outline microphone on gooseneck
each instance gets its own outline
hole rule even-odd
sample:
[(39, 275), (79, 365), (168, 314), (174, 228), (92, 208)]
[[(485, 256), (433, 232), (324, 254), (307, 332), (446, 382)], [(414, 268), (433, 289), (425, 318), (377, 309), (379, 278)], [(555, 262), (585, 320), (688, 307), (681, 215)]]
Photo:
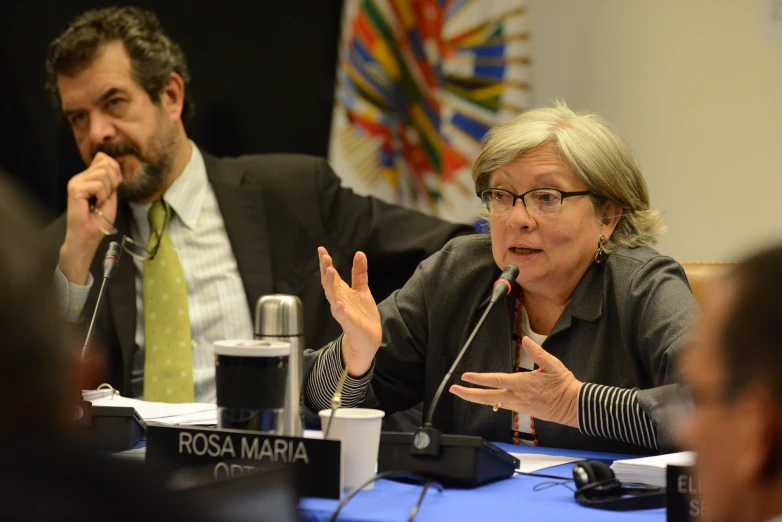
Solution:
[(102, 283), (84, 345), (82, 351), (82, 360), (85, 356), (94, 331), (97, 317), (103, 301), (108, 280), (115, 272), (118, 266), (122, 251), (119, 243), (112, 241), (109, 245), (106, 254), (103, 259), (103, 279)]
[(110, 278), (116, 270), (118, 266), (122, 251), (120, 245), (115, 241), (111, 241), (107, 252), (103, 260), (104, 279)]
[(444, 389), (493, 306), (502, 296), (510, 294), (512, 286), (519, 274), (519, 269), (516, 265), (508, 264), (494, 284), (490, 300), (487, 307), (447, 373), (442, 380), (431, 402), (423, 428), (417, 430), (414, 438), (412, 452), (416, 454), (436, 456), (440, 453), (439, 435), (441, 433), (432, 426), (432, 420), (434, 412)]
[[(492, 292), (492, 296), (490, 300), (490, 306), (494, 304), (501, 296), (510, 294), (512, 287), (520, 272), (519, 268), (513, 264), (508, 264), (496, 281), (495, 281)], [(475, 329), (477, 331), (481, 323), (479, 322)]]
[[(99, 405), (92, 405), (90, 401), (86, 400), (82, 391), (74, 412), (74, 419), (80, 424), (90, 428), (92, 441), (102, 450), (121, 451), (132, 449), (133, 445), (146, 435), (146, 423), (134, 408), (117, 408), (113, 406)], [(80, 358), (84, 360), (95, 329), (96, 320), (105, 296), (108, 281), (118, 268), (122, 250), (119, 243), (111, 241), (102, 262), (103, 266), (103, 278), (100, 290)], [(113, 393), (120, 393), (109, 386)], [(102, 389), (103, 385), (97, 388)]]

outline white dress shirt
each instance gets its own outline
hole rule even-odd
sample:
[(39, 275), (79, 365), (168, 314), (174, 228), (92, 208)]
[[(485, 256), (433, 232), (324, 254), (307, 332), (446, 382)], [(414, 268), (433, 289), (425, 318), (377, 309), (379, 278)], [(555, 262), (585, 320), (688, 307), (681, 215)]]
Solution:
[[(214, 192), (208, 180), (203, 155), (191, 141), (192, 155), (185, 169), (164, 194), (163, 199), (174, 211), (167, 230), (181, 261), (186, 279), (191, 330), (194, 347), (193, 355), (195, 395), (196, 402), (214, 402), (216, 398), (213, 343), (218, 340), (231, 339), (252, 339), (253, 333), (251, 314), (237, 265)], [(137, 349), (133, 359), (132, 390), (124, 394), (140, 398), (143, 393), (144, 343), (143, 286), (143, 262), (127, 256), (126, 259), (134, 259), (136, 270), (135, 282), (137, 315), (135, 340)], [(93, 279), (84, 287), (67, 282), (63, 274), (57, 269), (56, 278), (64, 308), (71, 321), (79, 320)], [(147, 213), (151, 204), (130, 204), (133, 217), (131, 224), (131, 237), (146, 246), (150, 233)]]

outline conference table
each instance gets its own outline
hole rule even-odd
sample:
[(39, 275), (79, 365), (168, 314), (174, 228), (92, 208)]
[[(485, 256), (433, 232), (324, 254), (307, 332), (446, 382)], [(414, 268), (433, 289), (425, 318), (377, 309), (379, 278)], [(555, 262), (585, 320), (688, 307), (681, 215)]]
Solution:
[[(458, 521), (481, 522), (527, 520), (536, 522), (553, 521), (652, 521), (661, 522), (666, 520), (665, 508), (647, 510), (616, 512), (579, 506), (574, 497), (572, 481), (522, 475), (515, 475), (510, 478), (471, 489), (446, 488), (441, 491), (430, 487), (415, 518), (417, 522), (436, 521)], [(376, 481), (374, 489), (362, 491), (355, 495), (339, 513), (337, 522), (393, 522), (406, 521), (420, 494), (422, 486), (381, 479)], [(615, 460), (634, 457), (630, 455), (542, 447), (518, 446), (502, 443), (495, 443), (507, 452), (541, 454), (582, 458), (588, 460), (598, 460), (610, 465)], [(299, 501), (299, 512), (303, 522), (327, 521), (339, 504), (337, 500), (304, 497)], [(571, 478), (574, 463), (541, 469), (538, 473)], [(143, 440), (136, 447), (145, 449)]]
[[(580, 522), (621, 520), (626, 521), (665, 521), (667, 512), (664, 508), (629, 512), (615, 512), (583, 507), (576, 503), (573, 491), (555, 479), (516, 475), (510, 478), (472, 489), (445, 489), (440, 492), (433, 488), (428, 491), (415, 520), (420, 522), (429, 521), (465, 521), (476, 522), (528, 520), (536, 522), (547, 521), (576, 521)], [(422, 486), (406, 484), (388, 480), (378, 480), (374, 489), (360, 492), (340, 511), (337, 521), (399, 522), (406, 521), (420, 494)], [(520, 453), (534, 453), (578, 457), (610, 463), (616, 459), (633, 458), (626, 455), (535, 447), (522, 447), (499, 443), (500, 447), (506, 451)], [(304, 497), (300, 503), (300, 513), (303, 521), (326, 521), (337, 507), (339, 501)], [(542, 469), (538, 473), (567, 477), (571, 477), (574, 463)], [(534, 492), (535, 485), (550, 482), (551, 486)], [(572, 481), (566, 484), (572, 488)]]

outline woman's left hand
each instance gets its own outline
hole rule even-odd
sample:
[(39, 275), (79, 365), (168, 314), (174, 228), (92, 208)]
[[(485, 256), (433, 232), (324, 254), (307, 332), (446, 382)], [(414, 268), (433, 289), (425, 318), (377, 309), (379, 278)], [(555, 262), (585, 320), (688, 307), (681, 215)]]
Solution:
[(530, 338), (525, 336), (522, 341), (522, 347), (532, 360), (539, 368), (530, 372), (506, 373), (481, 373), (467, 372), (462, 375), (462, 380), (474, 384), (489, 387), (495, 389), (478, 389), (454, 385), (450, 386), (450, 392), (467, 401), (492, 406), (496, 404), (501, 408), (524, 413), (536, 418), (579, 428), (577, 398), (582, 384), (558, 359), (547, 352)]

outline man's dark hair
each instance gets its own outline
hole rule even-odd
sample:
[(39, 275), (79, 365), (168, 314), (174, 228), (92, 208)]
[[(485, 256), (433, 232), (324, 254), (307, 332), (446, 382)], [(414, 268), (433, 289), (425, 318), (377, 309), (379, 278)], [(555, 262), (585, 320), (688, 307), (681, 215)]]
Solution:
[(756, 254), (739, 264), (729, 278), (738, 288), (723, 330), (724, 357), (728, 375), (728, 393), (734, 396), (747, 385), (754, 382), (769, 390), (777, 402), (782, 406), (782, 245)]
[(161, 90), (173, 71), (183, 79), (185, 88), (183, 118), (192, 117), (194, 108), (190, 93), (190, 75), (184, 54), (178, 44), (167, 36), (155, 13), (132, 7), (110, 7), (85, 12), (72, 21), (66, 30), (51, 42), (46, 63), (46, 88), (56, 107), (61, 110), (57, 81), (57, 75), (73, 76), (78, 75), (92, 64), (104, 44), (117, 40), (122, 41), (130, 58), (133, 78), (147, 93), (153, 102), (159, 103)]
[(54, 291), (52, 266), (44, 253), (40, 232), (43, 222), (40, 215), (25, 194), (0, 172), (0, 290), (0, 409), (3, 413), (0, 422), (0, 434), (9, 431), (56, 429), (71, 399), (67, 395), (69, 378), (74, 378), (68, 372), (77, 355), (78, 347), (68, 339), (70, 332), (62, 313), (57, 295)]

